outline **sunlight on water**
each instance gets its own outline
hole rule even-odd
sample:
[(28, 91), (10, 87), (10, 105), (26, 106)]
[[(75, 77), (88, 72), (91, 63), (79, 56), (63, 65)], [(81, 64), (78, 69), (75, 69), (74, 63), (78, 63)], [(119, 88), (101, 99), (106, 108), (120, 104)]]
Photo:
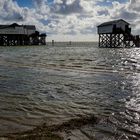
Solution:
[(89, 123), (88, 125), (76, 130), (72, 130), (70, 135), (65, 132), (61, 134), (66, 138), (76, 139), (76, 137), (83, 137), (84, 140), (93, 138), (98, 139), (103, 139), (107, 138), (116, 139), (130, 139), (134, 138), (137, 139), (140, 135), (140, 128), (139, 124), (140, 112), (140, 90), (139, 86), (140, 82), (140, 77), (139, 73), (140, 69), (140, 50), (136, 48), (128, 49), (120, 49), (98, 48), (96, 43), (74, 43), (70, 46), (63, 44), (58, 44), (55, 46), (10, 47), (1, 47), (0, 50), (0, 135), (11, 132), (17, 132), (27, 130), (44, 123), (48, 125), (57, 124), (64, 122), (77, 117), (94, 115), (98, 117), (100, 121), (94, 126)]

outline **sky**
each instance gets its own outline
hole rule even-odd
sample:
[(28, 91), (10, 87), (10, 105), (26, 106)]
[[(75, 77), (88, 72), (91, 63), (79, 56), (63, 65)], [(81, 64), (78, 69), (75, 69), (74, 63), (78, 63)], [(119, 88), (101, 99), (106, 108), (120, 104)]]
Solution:
[(0, 0), (0, 24), (10, 24), (14, 23), (23, 24), (35, 25), (38, 31), (42, 33), (47, 33), (47, 40), (49, 41), (53, 40), (58, 41), (97, 41), (98, 37), (97, 32), (97, 26), (102, 23), (108, 21), (112, 20), (121, 19), (121, 18), (125, 20), (131, 24), (133, 34), (140, 34), (140, 0)]

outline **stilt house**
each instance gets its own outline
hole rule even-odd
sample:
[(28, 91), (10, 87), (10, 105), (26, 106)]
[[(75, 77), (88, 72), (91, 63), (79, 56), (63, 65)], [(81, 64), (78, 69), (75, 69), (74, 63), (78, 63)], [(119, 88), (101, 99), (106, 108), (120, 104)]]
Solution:
[(103, 23), (98, 26), (99, 42), (99, 47), (139, 47), (140, 45), (140, 40), (138, 35), (136, 36), (132, 35), (131, 32), (131, 28), (129, 26), (130, 24), (124, 20), (122, 19), (118, 19), (120, 20), (116, 20), (108, 22)]
[(37, 30), (36, 32), (36, 27), (33, 25), (19, 25), (15, 23), (14, 24), (8, 25), (0, 25), (0, 46), (6, 46), (23, 45), (45, 45), (46, 43), (46, 34), (40, 34)]

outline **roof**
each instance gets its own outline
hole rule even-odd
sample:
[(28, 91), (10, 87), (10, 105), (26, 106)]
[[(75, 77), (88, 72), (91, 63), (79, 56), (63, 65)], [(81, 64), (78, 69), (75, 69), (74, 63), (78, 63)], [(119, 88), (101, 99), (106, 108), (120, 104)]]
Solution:
[(105, 22), (97, 26), (100, 27), (109, 25), (113, 25), (116, 24), (121, 21), (125, 22), (126, 24), (131, 25), (129, 23), (122, 19), (118, 19), (120, 20), (108, 21), (110, 22)]
[(13, 27), (19, 26), (17, 27), (21, 26), (16, 23), (14, 23), (8, 26)]
[(36, 30), (36, 27), (33, 25), (19, 25), (16, 23), (14, 23), (10, 25), (0, 25), (0, 29), (10, 28), (19, 27), (24, 27), (25, 29), (32, 30)]
[(21, 26), (16, 23), (14, 23), (10, 25), (0, 25), (0, 29), (11, 28), (13, 28), (17, 26), (19, 26), (17, 27)]

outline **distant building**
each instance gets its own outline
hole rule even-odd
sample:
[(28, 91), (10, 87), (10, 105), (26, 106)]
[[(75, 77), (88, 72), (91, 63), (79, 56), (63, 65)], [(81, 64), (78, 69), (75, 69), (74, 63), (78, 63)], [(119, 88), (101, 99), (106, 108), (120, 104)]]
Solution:
[(0, 46), (6, 46), (23, 45), (45, 45), (46, 43), (46, 34), (40, 34), (37, 30), (36, 32), (36, 27), (33, 25), (19, 25), (16, 23), (14, 23), (10, 25), (0, 25)]
[(118, 19), (120, 20), (116, 20), (103, 23), (98, 26), (99, 42), (99, 47), (138, 47), (140, 46), (139, 42), (140, 42), (139, 36), (133, 36), (131, 33), (131, 28), (129, 26), (130, 24), (124, 20), (122, 19)]

